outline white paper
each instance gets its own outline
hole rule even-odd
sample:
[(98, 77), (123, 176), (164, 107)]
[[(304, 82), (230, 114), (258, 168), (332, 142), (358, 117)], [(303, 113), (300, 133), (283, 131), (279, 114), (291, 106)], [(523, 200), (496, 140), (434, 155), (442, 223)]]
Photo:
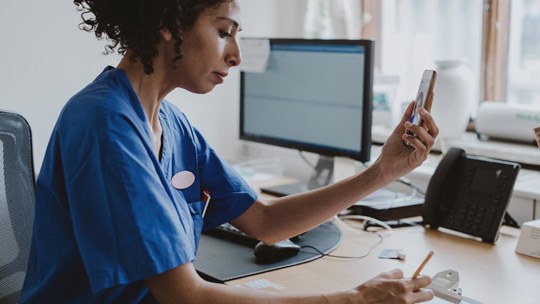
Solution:
[(242, 39), (241, 42), (242, 58), (242, 62), (239, 68), (243, 71), (248, 72), (262, 73), (265, 72), (270, 54), (270, 41), (267, 39)]

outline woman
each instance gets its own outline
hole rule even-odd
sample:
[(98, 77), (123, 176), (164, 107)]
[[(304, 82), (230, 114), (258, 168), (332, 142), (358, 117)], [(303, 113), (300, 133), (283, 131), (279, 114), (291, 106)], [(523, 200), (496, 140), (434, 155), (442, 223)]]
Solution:
[[(22, 294), (22, 302), (81, 303), (127, 303), (153, 301), (164, 303), (244, 303), (262, 302), (293, 303), (307, 302), (318, 303), (410, 303), (428, 300), (433, 296), (431, 291), (421, 289), (430, 283), (430, 278), (404, 279), (400, 269), (384, 273), (349, 291), (326, 294), (294, 294), (270, 293), (205, 282), (197, 275), (193, 265), (201, 230), (229, 221), (243, 231), (267, 243), (272, 243), (298, 234), (318, 225), (358, 200), (418, 166), (425, 160), (438, 132), (435, 123), (425, 110), (420, 112), (428, 130), (406, 123), (412, 109), (412, 102), (398, 127), (388, 140), (379, 159), (368, 169), (357, 176), (322, 189), (265, 203), (257, 199), (256, 193), (225, 163), (219, 158), (179, 110), (164, 99), (176, 87), (196, 93), (206, 93), (225, 80), (230, 69), (240, 64), (241, 59), (237, 36), (241, 28), (239, 0), (74, 0), (83, 13), (83, 25), (99, 37), (105, 35), (113, 42), (107, 48), (112, 53), (116, 47), (124, 56), (116, 68), (108, 67), (91, 83), (66, 104), (53, 131), (36, 187), (36, 211), (34, 233), (28, 272)], [(204, 215), (203, 190), (210, 190), (212, 199)], [(404, 135), (410, 129), (417, 137)]]

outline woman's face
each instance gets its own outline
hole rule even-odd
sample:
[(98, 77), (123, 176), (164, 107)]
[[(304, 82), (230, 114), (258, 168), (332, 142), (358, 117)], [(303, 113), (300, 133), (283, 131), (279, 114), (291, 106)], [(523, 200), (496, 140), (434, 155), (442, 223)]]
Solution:
[(178, 82), (178, 86), (194, 93), (206, 93), (210, 91), (217, 85), (223, 83), (231, 68), (240, 64), (241, 58), (237, 34), (241, 30), (240, 9), (239, 0), (233, 0), (216, 8), (208, 9), (201, 14), (195, 23), (192, 28), (183, 31), (183, 36), (184, 40), (182, 45), (183, 53), (183, 57), (177, 63), (177, 69), (173, 70), (174, 76)]

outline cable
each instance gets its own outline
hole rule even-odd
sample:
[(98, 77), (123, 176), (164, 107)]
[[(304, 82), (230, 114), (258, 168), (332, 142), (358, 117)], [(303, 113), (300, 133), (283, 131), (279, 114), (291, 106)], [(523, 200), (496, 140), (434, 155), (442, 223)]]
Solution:
[[(372, 222), (376, 223), (388, 231), (388, 234), (387, 234), (382, 237), (387, 237), (391, 236), (392, 232), (392, 228), (387, 224), (384, 222), (374, 218), (368, 216), (360, 215), (343, 215), (338, 217), (340, 218), (338, 219), (343, 220), (341, 222), (346, 225), (350, 228), (357, 229), (357, 228), (350, 225), (343, 221), (344, 220), (362, 220), (368, 222)], [(364, 230), (366, 230), (366, 227), (364, 227)]]
[(381, 235), (378, 231), (370, 231), (364, 226), (364, 230), (376, 234), (379, 239), (375, 244), (370, 247), (368, 251), (364, 254), (359, 256), (348, 256), (328, 254), (323, 252), (317, 248), (313, 246), (309, 245), (304, 245), (300, 248), (309, 248), (314, 250), (318, 253), (322, 255), (322, 257), (328, 257), (346, 259), (361, 259), (366, 257), (377, 247), (382, 243), (385, 237), (391, 236), (392, 230), (390, 226), (385, 223), (381, 221), (367, 216), (359, 215), (344, 215), (339, 217), (335, 217), (336, 219), (349, 228), (353, 229), (357, 229), (359, 228), (350, 225), (343, 221), (343, 219), (359, 220), (375, 222), (389, 232), (385, 235)]
[(375, 234), (379, 237), (379, 239), (365, 254), (358, 256), (347, 256), (328, 254), (321, 251), (315, 247), (310, 245), (305, 245), (301, 246), (301, 250), (303, 248), (309, 248), (314, 250), (318, 253), (322, 255), (322, 257), (326, 257), (325, 256), (334, 258), (349, 259), (361, 259), (367, 257), (373, 250), (374, 249), (383, 242), (383, 236), (378, 233)]
[(304, 151), (299, 151), (299, 154), (300, 156), (304, 161), (307, 165), (313, 169), (314, 169), (317, 167), (311, 163), (305, 156), (303, 152)]

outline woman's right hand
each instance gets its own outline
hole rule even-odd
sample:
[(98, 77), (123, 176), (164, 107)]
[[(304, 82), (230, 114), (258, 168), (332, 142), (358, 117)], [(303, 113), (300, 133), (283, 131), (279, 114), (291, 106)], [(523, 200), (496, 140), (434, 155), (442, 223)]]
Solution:
[(404, 278), (402, 270), (396, 269), (391, 271), (382, 273), (357, 287), (353, 290), (355, 294), (356, 303), (414, 303), (428, 301), (434, 297), (433, 291), (426, 289), (421, 289), (428, 286), (431, 282), (430, 276), (420, 276), (415, 279)]

